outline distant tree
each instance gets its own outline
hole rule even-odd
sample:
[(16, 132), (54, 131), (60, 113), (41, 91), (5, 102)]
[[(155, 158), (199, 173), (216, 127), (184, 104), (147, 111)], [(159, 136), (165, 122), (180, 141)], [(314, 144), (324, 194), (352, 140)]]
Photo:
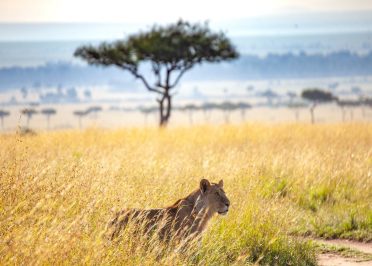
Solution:
[(140, 105), (139, 110), (144, 116), (144, 124), (147, 125), (148, 121), (148, 115), (157, 111), (159, 109), (155, 106), (145, 107), (146, 106), (141, 106)]
[(337, 105), (340, 107), (342, 116), (342, 121), (345, 122), (346, 118), (346, 110), (345, 110), (348, 105), (348, 101), (346, 100), (342, 100), (338, 99), (337, 101)]
[(372, 98), (369, 98), (367, 97), (363, 99), (364, 104), (368, 106), (370, 108), (372, 108)]
[(209, 122), (212, 110), (217, 109), (218, 109), (218, 104), (209, 102), (206, 102), (202, 104), (200, 108), (203, 111), (204, 115), (205, 122)]
[(98, 115), (98, 113), (102, 111), (104, 109), (100, 106), (93, 106), (89, 107), (86, 111), (87, 116), (88, 114), (92, 114), (92, 117), (95, 119), (97, 119)]
[(366, 115), (365, 107), (370, 108), (372, 108), (372, 98), (367, 97), (363, 97), (363, 96), (359, 98), (360, 104), (362, 108), (362, 116), (365, 117)]
[[(363, 89), (358, 86), (354, 86), (350, 88), (352, 89), (351, 90), (352, 94), (358, 97), (358, 104), (361, 108), (362, 115), (363, 119), (366, 115), (365, 108), (366, 107), (368, 106), (365, 104), (365, 100), (368, 99), (368, 98), (363, 90)], [(351, 115), (353, 114), (352, 107), (351, 109)]]
[(4, 110), (0, 110), (0, 114), (1, 124), (2, 129), (4, 129), (4, 117), (6, 117), (10, 115), (10, 112)]
[(33, 116), (33, 115), (37, 114), (37, 111), (34, 109), (30, 108), (26, 108), (22, 110), (21, 109), (21, 114), (26, 115), (27, 119), (27, 128), (29, 127), (30, 121)]
[(266, 98), (267, 99), (267, 103), (270, 107), (271, 106), (273, 105), (273, 101), (274, 99), (279, 97), (279, 95), (270, 89), (269, 89), (265, 91), (261, 94), (261, 96)]
[(311, 118), (311, 123), (314, 124), (315, 122), (314, 113), (315, 107), (319, 104), (330, 102), (336, 99), (332, 94), (332, 93), (319, 89), (315, 88), (310, 88), (302, 91), (301, 97), (306, 100), (311, 102), (310, 110)]
[(109, 110), (112, 111), (120, 111), (120, 107), (115, 105), (113, 105), (109, 107)]
[(194, 104), (186, 104), (186, 105), (180, 108), (180, 110), (185, 111), (187, 112), (189, 117), (189, 122), (191, 126), (193, 123), (193, 115), (194, 111), (198, 110), (200, 108)]
[(42, 109), (41, 112), (42, 114), (46, 116), (47, 124), (47, 129), (50, 129), (50, 118), (51, 116), (56, 114), (57, 111), (53, 108), (44, 108), (46, 109)]
[(291, 105), (295, 99), (296, 99), (297, 95), (295, 92), (289, 91), (288, 90), (287, 95), (289, 98), (289, 105)]
[[(132, 35), (126, 39), (110, 43), (102, 43), (98, 47), (88, 46), (82, 46), (75, 51), (74, 55), (81, 58), (91, 64), (105, 66), (115, 66), (130, 73), (144, 84), (148, 91), (153, 92), (160, 96), (157, 100), (159, 104), (160, 126), (166, 126), (171, 116), (172, 104), (172, 89), (175, 88), (181, 78), (185, 73), (196, 65), (206, 62), (219, 62), (234, 59), (238, 57), (238, 53), (224, 33), (215, 33), (210, 30), (207, 24), (203, 25), (199, 24), (191, 24), (181, 20), (176, 23), (166, 26), (154, 26), (151, 30)], [(152, 84), (145, 77), (139, 68), (143, 63), (150, 66), (156, 81)]]
[(231, 102), (227, 101), (223, 102), (219, 105), (219, 108), (223, 111), (225, 123), (230, 123), (230, 115), (233, 110), (237, 109), (237, 105)]
[(86, 111), (76, 110), (78, 111), (74, 111), (73, 114), (78, 117), (79, 125), (79, 129), (83, 128), (82, 127), (82, 118), (86, 115), (87, 115)]
[(294, 110), (295, 116), (295, 121), (298, 122), (299, 120), (299, 112), (300, 108), (306, 107), (306, 104), (303, 103), (298, 101), (297, 100), (298, 97), (296, 93), (288, 90), (287, 95), (289, 97), (289, 101), (288, 106), (290, 109)]
[(240, 109), (241, 115), (241, 119), (244, 123), (245, 119), (246, 111), (247, 110), (251, 108), (253, 107), (248, 103), (244, 102), (239, 102), (236, 104), (236, 108)]
[(289, 103), (288, 107), (293, 110), (294, 110), (295, 117), (295, 121), (298, 122), (299, 122), (300, 114), (300, 109), (303, 108), (307, 107), (307, 104), (306, 104), (302, 102), (292, 101), (294, 102)]

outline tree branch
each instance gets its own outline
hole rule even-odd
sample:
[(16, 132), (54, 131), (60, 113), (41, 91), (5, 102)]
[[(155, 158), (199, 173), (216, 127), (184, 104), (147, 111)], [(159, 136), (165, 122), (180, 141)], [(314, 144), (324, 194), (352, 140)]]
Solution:
[(125, 70), (127, 70), (132, 73), (135, 77), (135, 78), (140, 79), (148, 90), (154, 92), (161, 94), (163, 94), (163, 92), (150, 86), (146, 79), (145, 79), (143, 75), (139, 74), (136, 68), (137, 67), (121, 65), (116, 65), (119, 67)]
[(187, 66), (180, 71), (177, 77), (173, 83), (173, 84), (169, 86), (170, 89), (175, 87), (176, 86), (183, 75), (187, 70), (191, 69), (192, 66), (188, 65), (190, 66)]
[(152, 68), (154, 73), (157, 77), (157, 81), (156, 86), (163, 88), (164, 88), (164, 85), (161, 84), (161, 68), (160, 64), (156, 62), (152, 62), (151, 65), (152, 63)]

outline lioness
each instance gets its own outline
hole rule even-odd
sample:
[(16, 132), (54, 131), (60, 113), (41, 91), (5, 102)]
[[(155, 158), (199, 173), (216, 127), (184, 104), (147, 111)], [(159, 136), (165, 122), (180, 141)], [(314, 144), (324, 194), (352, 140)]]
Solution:
[(197, 236), (205, 229), (208, 222), (212, 217), (216, 213), (223, 215), (228, 213), (230, 202), (223, 189), (223, 180), (218, 183), (211, 183), (206, 179), (200, 180), (200, 187), (184, 198), (180, 199), (170, 206), (162, 209), (150, 209), (146, 210), (134, 209), (125, 209), (117, 213), (115, 217), (109, 224), (109, 238), (113, 239), (118, 236), (125, 226), (131, 221), (141, 225), (142, 229), (146, 234), (154, 230), (157, 232), (161, 240), (165, 240), (176, 239), (181, 240)]

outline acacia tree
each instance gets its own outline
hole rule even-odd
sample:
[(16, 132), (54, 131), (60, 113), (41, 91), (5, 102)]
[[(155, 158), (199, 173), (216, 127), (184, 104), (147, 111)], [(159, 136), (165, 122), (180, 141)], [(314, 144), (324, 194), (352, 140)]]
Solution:
[(4, 127), (4, 117), (9, 116), (10, 114), (10, 112), (4, 110), (0, 110), (0, 117), (2, 130)]
[(79, 129), (82, 129), (82, 116), (83, 118), (86, 114), (87, 116), (87, 112), (85, 111), (77, 110), (73, 112), (74, 115), (78, 117), (79, 127)]
[(22, 110), (21, 109), (21, 114), (26, 115), (27, 117), (27, 129), (29, 126), (30, 121), (33, 116), (33, 115), (37, 114), (37, 111), (34, 109), (30, 108), (26, 108)]
[(194, 104), (190, 103), (191, 104), (187, 104), (179, 109), (182, 111), (184, 111), (188, 112), (190, 126), (191, 125), (193, 124), (193, 117), (194, 111), (200, 110), (199, 109), (199, 107)]
[(233, 111), (237, 109), (238, 107), (237, 105), (231, 102), (227, 101), (223, 102), (219, 105), (219, 108), (223, 111), (224, 115), (224, 119), (226, 124), (228, 124), (230, 121), (230, 117), (231, 111)]
[(204, 116), (205, 122), (209, 122), (211, 115), (212, 110), (218, 109), (218, 104), (210, 102), (205, 102), (205, 104), (204, 102), (200, 108), (202, 109), (202, 110), (204, 114)]
[(144, 116), (144, 123), (146, 127), (148, 123), (147, 124), (148, 119), (148, 115), (157, 111), (156, 105), (155, 107), (151, 106), (149, 107), (144, 106), (140, 106), (139, 109), (139, 110)]
[[(229, 60), (237, 58), (238, 54), (236, 50), (224, 33), (216, 33), (211, 31), (207, 24), (191, 24), (181, 20), (176, 23), (165, 26), (155, 26), (149, 31), (131, 35), (128, 38), (110, 43), (105, 42), (96, 47), (90, 45), (80, 47), (75, 51), (74, 55), (86, 61), (88, 64), (106, 66), (115, 66), (123, 70), (130, 72), (134, 77), (142, 82), (149, 92), (153, 92), (159, 95), (157, 100), (159, 104), (160, 126), (166, 126), (171, 115), (173, 90), (177, 85), (182, 76), (189, 70), (198, 64), (206, 62), (220, 62), (224, 60)], [(144, 65), (150, 65), (153, 76), (152, 80), (145, 76), (144, 72), (139, 69)]]
[(299, 110), (301, 107), (305, 107), (306, 105), (303, 103), (296, 101), (297, 97), (297, 94), (295, 92), (289, 91), (287, 93), (288, 98), (289, 96), (289, 101), (288, 106), (289, 108), (294, 110), (295, 115), (295, 119), (297, 123), (299, 120)]
[(270, 89), (269, 89), (265, 91), (261, 94), (261, 96), (266, 98), (267, 100), (267, 105), (272, 106), (273, 106), (273, 100), (279, 97), (279, 95)]
[(104, 109), (100, 106), (93, 106), (89, 107), (86, 111), (86, 114), (92, 114), (92, 117), (95, 119), (97, 119), (98, 115), (98, 113), (102, 111)]
[(295, 121), (298, 122), (299, 122), (300, 116), (300, 109), (303, 108), (307, 107), (308, 105), (306, 103), (297, 101), (293, 101), (288, 104), (288, 107), (294, 111), (295, 117)]
[(238, 102), (236, 105), (237, 108), (240, 109), (241, 115), (241, 119), (243, 123), (245, 121), (246, 111), (247, 110), (253, 107), (248, 103), (244, 102)]
[(340, 107), (342, 116), (342, 122), (345, 122), (346, 118), (346, 109), (347, 107), (352, 105), (352, 101), (350, 100), (344, 100), (338, 99), (337, 101), (337, 105)]
[(306, 100), (310, 101), (312, 103), (310, 107), (311, 121), (312, 125), (313, 124), (315, 123), (314, 112), (315, 109), (318, 104), (330, 102), (336, 99), (336, 97), (332, 95), (332, 93), (319, 89), (315, 88), (313, 89), (306, 89), (302, 91), (301, 97)]
[(53, 108), (46, 108), (42, 110), (41, 109), (41, 113), (46, 116), (47, 122), (47, 128), (50, 129), (50, 116), (54, 115), (56, 114), (56, 110)]

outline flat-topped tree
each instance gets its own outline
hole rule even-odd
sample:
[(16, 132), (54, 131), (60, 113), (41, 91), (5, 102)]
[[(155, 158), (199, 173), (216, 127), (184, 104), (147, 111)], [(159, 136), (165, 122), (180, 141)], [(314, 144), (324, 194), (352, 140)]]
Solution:
[(310, 110), (311, 118), (311, 122), (313, 125), (315, 121), (314, 114), (314, 110), (318, 104), (321, 104), (330, 102), (337, 99), (336, 98), (332, 93), (319, 89), (315, 88), (311, 88), (309, 89), (304, 89), (301, 94), (301, 97), (306, 100), (311, 102)]
[(35, 109), (31, 108), (26, 108), (21, 110), (21, 114), (26, 115), (27, 119), (27, 129), (29, 126), (30, 121), (33, 116), (33, 115), (37, 114), (37, 111)]
[[(207, 62), (213, 63), (237, 58), (238, 54), (236, 50), (224, 33), (216, 33), (211, 31), (207, 24), (192, 24), (181, 20), (176, 23), (165, 26), (154, 26), (151, 30), (132, 35), (125, 39), (109, 43), (104, 42), (97, 47), (91, 46), (84, 46), (80, 47), (76, 50), (74, 55), (81, 58), (90, 64), (94, 65), (109, 66), (115, 66), (130, 73), (142, 82), (148, 91), (158, 94), (159, 98), (157, 100), (159, 104), (160, 126), (166, 126), (171, 116), (172, 104), (172, 91), (177, 85), (182, 76), (195, 65)], [(154, 79), (148, 79), (140, 69), (140, 65), (150, 65)]]
[(86, 116), (87, 114), (87, 112), (85, 111), (77, 110), (73, 112), (74, 115), (78, 117), (79, 127), (79, 129), (82, 129), (82, 117)]
[(10, 114), (10, 112), (4, 110), (0, 110), (0, 117), (2, 130), (4, 127), (4, 117), (9, 116)]
[(147, 125), (148, 117), (149, 114), (154, 113), (157, 111), (157, 107), (155, 106), (151, 106), (147, 107), (145, 106), (141, 106), (140, 105), (139, 110), (144, 116), (144, 122), (145, 126)]
[(204, 116), (205, 122), (209, 122), (212, 110), (218, 109), (218, 104), (210, 102), (206, 102), (202, 104), (201, 107), (200, 107), (204, 114)]
[(342, 121), (345, 122), (346, 118), (346, 108), (351, 108), (350, 113), (350, 119), (353, 120), (353, 112), (352, 108), (357, 106), (361, 105), (361, 103), (360, 101), (352, 100), (347, 100), (337, 99), (337, 105), (340, 107), (342, 115)]
[(304, 108), (308, 106), (309, 105), (303, 102), (297, 101), (293, 101), (288, 104), (288, 108), (292, 109), (294, 111), (295, 117), (295, 121), (298, 122), (299, 122), (300, 114), (300, 109), (303, 108)]
[(96, 115), (104, 109), (100, 106), (92, 106), (90, 107), (86, 110), (87, 115), (88, 114), (92, 114), (93, 118), (96, 119), (97, 119), (98, 115)]
[(247, 110), (253, 107), (248, 103), (244, 102), (238, 102), (236, 105), (237, 108), (240, 109), (241, 115), (241, 120), (244, 122), (245, 121), (246, 111)]
[(50, 126), (50, 118), (51, 116), (56, 114), (56, 110), (53, 108), (44, 108), (46, 109), (42, 109), (41, 112), (42, 114), (46, 116), (47, 122), (47, 127), (49, 130)]
[(279, 97), (279, 95), (270, 89), (267, 90), (262, 93), (261, 92), (261, 96), (267, 98), (267, 105), (269, 106), (273, 106), (273, 100)]
[(188, 112), (190, 126), (191, 125), (193, 124), (193, 115), (194, 111), (196, 111), (200, 108), (194, 104), (190, 103), (191, 104), (187, 104), (179, 109), (182, 111), (184, 111)]
[(239, 108), (238, 105), (228, 101), (224, 101), (226, 102), (222, 102), (219, 106), (219, 108), (223, 111), (224, 115), (224, 119), (226, 124), (228, 124), (230, 121), (230, 117), (231, 111), (233, 111)]

